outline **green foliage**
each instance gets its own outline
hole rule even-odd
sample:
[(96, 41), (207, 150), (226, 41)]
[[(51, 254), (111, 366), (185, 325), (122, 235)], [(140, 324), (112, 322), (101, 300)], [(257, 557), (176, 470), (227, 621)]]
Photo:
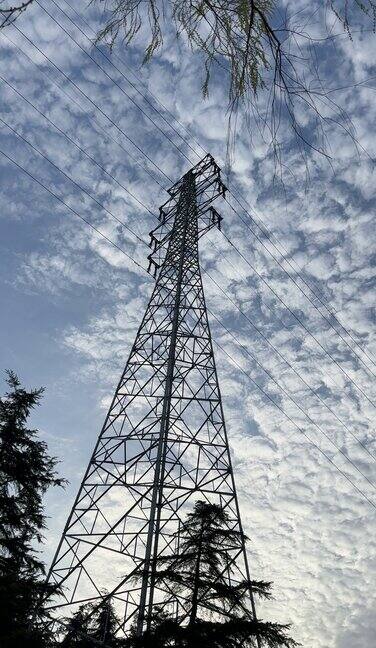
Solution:
[[(229, 529), (227, 513), (220, 507), (200, 500), (195, 506), (194, 511), (188, 515), (182, 530), (182, 540), (179, 555), (161, 558), (159, 562), (159, 569), (156, 576), (156, 583), (168, 583), (170, 590), (191, 600), (191, 610), (190, 619), (191, 623), (195, 622), (200, 607), (206, 610), (208, 607), (222, 614), (227, 614), (229, 610), (238, 611), (244, 610), (245, 600), (249, 598), (249, 593), (254, 583), (246, 581), (240, 582), (236, 586), (228, 584), (225, 566), (230, 548), (241, 546), (243, 539), (241, 531)], [(270, 583), (260, 583), (256, 584), (261, 595), (269, 596)]]
[(351, 27), (350, 27), (354, 13), (354, 9), (371, 18), (373, 25), (373, 30), (375, 33), (376, 23), (376, 5), (374, 0), (355, 0), (351, 3), (346, 0), (329, 0), (329, 6), (337, 18), (342, 24), (345, 30), (352, 41), (351, 31)]
[(62, 648), (92, 648), (92, 643), (89, 637), (89, 627), (90, 623), (89, 619), (89, 615), (92, 610), (92, 606), (89, 604), (81, 605), (77, 611), (70, 618), (65, 620), (65, 635), (61, 643)]
[[(200, 51), (204, 56), (205, 77), (203, 83), (203, 95), (207, 96), (213, 63), (223, 66), (230, 65), (230, 100), (235, 101), (250, 89), (255, 93), (263, 86), (263, 71), (271, 67), (267, 48), (271, 33), (269, 22), (276, 5), (275, 0), (239, 0), (235, 1), (221, 0), (199, 0), (196, 4), (182, 0), (172, 0), (168, 3), (172, 20), (175, 26), (177, 36), (184, 36), (192, 49)], [(150, 30), (150, 40), (145, 52), (144, 62), (148, 61), (163, 44), (163, 29), (160, 18), (166, 16), (162, 8), (163, 3), (153, 0), (113, 0), (106, 3), (110, 14), (110, 19), (98, 36), (98, 40), (104, 40), (112, 45), (121, 32), (127, 45), (134, 39), (146, 19)], [(142, 12), (147, 5), (146, 15)]]
[[(118, 37), (126, 44), (131, 44), (140, 32), (150, 34), (144, 53), (144, 62), (148, 62), (162, 47), (165, 35), (174, 27), (177, 38), (182, 38), (193, 51), (201, 55), (203, 97), (208, 96), (213, 69), (218, 68), (221, 84), (228, 89), (227, 165), (229, 171), (234, 156), (239, 103), (244, 108), (242, 114), (251, 139), (254, 131), (258, 131), (260, 137), (273, 153), (275, 164), (282, 181), (285, 165), (282, 152), (289, 135), (300, 153), (300, 157), (309, 175), (307, 151), (312, 150), (330, 160), (329, 139), (335, 126), (358, 147), (355, 128), (345, 108), (333, 99), (332, 90), (326, 87), (318, 65), (320, 43), (324, 43), (325, 37), (317, 38), (316, 25), (312, 30), (308, 27), (313, 16), (321, 15), (322, 31), (331, 41), (334, 37), (331, 21), (327, 21), (328, 14), (336, 17), (351, 40), (353, 25), (376, 28), (376, 0), (324, 0), (320, 12), (320, 2), (309, 17), (310, 4), (296, 12), (293, 4), (275, 0), (198, 0), (192, 3), (185, 0), (88, 0), (104, 7), (105, 24), (98, 34), (97, 43), (106, 42), (111, 48)], [(13, 23), (35, 0), (27, 0), (15, 5), (0, 1), (0, 29)]]
[(115, 648), (121, 645), (121, 641), (116, 636), (116, 631), (119, 625), (119, 623), (112, 604), (110, 600), (109, 600), (95, 612), (93, 621), (94, 621), (91, 632), (91, 636), (96, 640), (105, 644), (106, 646)]
[[(169, 17), (174, 24), (177, 37), (184, 37), (192, 49), (203, 53), (205, 74), (202, 89), (205, 97), (208, 93), (212, 68), (214, 63), (221, 67), (229, 77), (229, 98), (232, 105), (248, 94), (254, 95), (266, 85), (265, 74), (272, 71), (268, 82), (282, 88), (293, 81), (297, 82), (295, 63), (284, 50), (283, 41), (289, 40), (290, 33), (288, 23), (278, 29), (274, 24), (277, 20), (277, 10), (282, 8), (276, 0), (198, 0), (194, 3), (183, 0), (91, 0), (95, 2), (105, 4), (108, 21), (98, 35), (98, 41), (106, 41), (111, 47), (120, 35), (127, 45), (132, 42), (142, 27), (149, 27), (150, 39), (145, 51), (144, 62), (148, 62), (163, 44), (163, 35)], [(376, 3), (372, 0), (326, 0), (327, 5), (350, 34), (350, 23), (357, 11), (372, 19), (374, 26), (376, 18)], [(295, 36), (299, 28), (295, 24), (291, 33)], [(279, 14), (278, 22), (282, 21)]]
[(0, 398), (0, 643), (3, 648), (40, 648), (48, 644), (49, 632), (35, 621), (34, 614), (41, 597), (45, 591), (44, 580), (45, 571), (43, 562), (39, 559), (34, 545), (43, 541), (42, 533), (45, 526), (42, 498), (49, 487), (63, 484), (55, 472), (56, 460), (48, 455), (47, 445), (38, 439), (37, 431), (27, 428), (27, 420), (32, 410), (39, 402), (43, 393), (42, 389), (28, 391), (22, 388), (16, 375), (9, 371), (7, 380), (10, 390), (4, 397)]
[[(255, 130), (273, 154), (276, 170), (282, 181), (284, 173), (283, 151), (286, 140), (290, 138), (300, 152), (300, 157), (309, 175), (307, 151), (312, 150), (330, 160), (331, 154), (328, 144), (334, 125), (357, 146), (355, 129), (345, 109), (330, 96), (317, 64), (318, 48), (325, 38), (316, 39), (316, 29), (307, 29), (309, 4), (300, 11), (294, 11), (294, 3), (284, 3), (277, 0), (198, 0), (194, 3), (183, 0), (90, 0), (105, 5), (105, 16), (109, 19), (98, 35), (97, 42), (103, 41), (112, 46), (120, 36), (128, 45), (142, 29), (143, 36), (149, 30), (150, 39), (145, 50), (144, 62), (148, 61), (162, 46), (165, 33), (171, 32), (171, 23), (175, 29), (176, 37), (184, 40), (193, 51), (201, 55), (203, 75), (202, 90), (204, 98), (208, 96), (213, 69), (217, 69), (221, 85), (228, 90), (227, 168), (229, 172), (234, 158), (237, 129), (237, 119), (239, 104), (243, 107), (242, 116), (251, 141)], [(372, 22), (374, 31), (376, 22), (376, 0), (324, 0), (321, 14), (323, 34), (333, 39), (332, 26), (327, 22), (328, 10), (340, 21), (344, 30), (351, 39), (350, 25)], [(309, 124), (309, 137), (304, 122)], [(319, 12), (318, 6), (311, 16)]]

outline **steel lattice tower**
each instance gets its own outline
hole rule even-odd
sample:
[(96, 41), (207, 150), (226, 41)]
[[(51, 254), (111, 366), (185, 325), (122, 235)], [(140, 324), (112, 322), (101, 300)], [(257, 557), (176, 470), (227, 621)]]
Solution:
[[(226, 191), (216, 162), (208, 155), (169, 190), (170, 198), (160, 209), (159, 224), (150, 234), (152, 250), (149, 268), (158, 277), (150, 300), (66, 525), (48, 575), (49, 583), (61, 588), (49, 607), (66, 618), (84, 602), (102, 603), (110, 597), (120, 619), (119, 636), (133, 623), (141, 631), (148, 623), (155, 604), (164, 602), (170, 613), (184, 616), (188, 603), (183, 598), (165, 591), (154, 579), (157, 557), (179, 551), (179, 531), (182, 521), (198, 499), (220, 504), (228, 512), (231, 528), (241, 530), (241, 524), (199, 263), (198, 240), (207, 231), (220, 224), (221, 218), (210, 203)], [(250, 579), (244, 542), (228, 548), (228, 562), (226, 577), (232, 581)], [(143, 580), (136, 581), (131, 577), (142, 568)], [(250, 591), (250, 605), (254, 615), (253, 599)]]

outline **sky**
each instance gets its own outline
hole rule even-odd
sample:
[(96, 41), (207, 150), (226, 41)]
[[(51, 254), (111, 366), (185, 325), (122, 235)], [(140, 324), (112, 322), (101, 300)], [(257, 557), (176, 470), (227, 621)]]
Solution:
[[(310, 149), (305, 163), (282, 117), (284, 183), (275, 178), (275, 160), (252, 120), (239, 115), (236, 149), (230, 175), (228, 203), (217, 201), (216, 207), (223, 217), (223, 233), (212, 231), (200, 243), (201, 262), (221, 388), (243, 522), (251, 541), (249, 551), (252, 576), (274, 582), (274, 600), (258, 605), (259, 617), (292, 624), (291, 635), (306, 648), (361, 648), (375, 645), (373, 616), (374, 604), (376, 480), (373, 461), (376, 454), (374, 422), (375, 326), (375, 118), (376, 36), (355, 29), (351, 39), (333, 22), (336, 37), (317, 46), (320, 73), (340, 109), (346, 110), (356, 131), (358, 146), (327, 118), (331, 163)], [(26, 386), (45, 386), (45, 395), (32, 420), (54, 456), (59, 457), (59, 473), (70, 481), (65, 491), (50, 491), (45, 499), (48, 522), (42, 556), (49, 564), (154, 284), (145, 272), (148, 234), (171, 185), (208, 150), (223, 167), (226, 157), (227, 103), (225, 71), (215, 72), (208, 100), (201, 97), (202, 59), (168, 29), (163, 47), (149, 66), (140, 66), (147, 35), (142, 29), (133, 48), (116, 45), (110, 62), (93, 49), (78, 25), (92, 37), (103, 19), (94, 7), (76, 6), (87, 26), (65, 1), (42, 0), (0, 35), (1, 58), (0, 233), (1, 348), (0, 369), (14, 369)], [(290, 4), (314, 36), (321, 36), (324, 18), (320, 2), (307, 5), (299, 0)], [(301, 110), (297, 118), (315, 143), (314, 122)], [(82, 217), (108, 238), (103, 238)]]

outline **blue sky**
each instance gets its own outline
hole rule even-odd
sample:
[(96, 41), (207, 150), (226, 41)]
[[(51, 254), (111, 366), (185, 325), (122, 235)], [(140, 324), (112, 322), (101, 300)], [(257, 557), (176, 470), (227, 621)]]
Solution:
[[(286, 128), (284, 155), (291, 172), (286, 174), (284, 187), (273, 182), (274, 160), (251, 122), (252, 141), (240, 114), (238, 143), (229, 187), (248, 203), (251, 216), (262, 220), (282, 244), (291, 265), (287, 264), (265, 236), (260, 239), (308, 294), (297, 274), (297, 269), (351, 334), (351, 338), (341, 329), (346, 345), (249, 231), (258, 229), (229, 195), (234, 211), (225, 203), (215, 205), (224, 217), (224, 232), (241, 251), (243, 259), (219, 232), (212, 232), (200, 243), (207, 305), (236, 338), (237, 342), (211, 317), (213, 337), (237, 364), (216, 346), (216, 356), (245, 529), (251, 539), (250, 556), (254, 577), (275, 581), (275, 600), (260, 606), (260, 616), (294, 624), (293, 635), (307, 648), (363, 648), (373, 636), (375, 545), (374, 509), (365, 497), (376, 503), (374, 465), (370, 453), (376, 454), (374, 415), (375, 331), (375, 228), (374, 224), (375, 158), (375, 35), (354, 33), (352, 42), (343, 34), (333, 43), (320, 46), (321, 71), (329, 87), (347, 87), (332, 96), (351, 116), (363, 152), (334, 127), (329, 129), (332, 165), (309, 151), (310, 180), (307, 185), (304, 165)], [(53, 491), (46, 497), (49, 520), (45, 549), (46, 562), (52, 555), (154, 282), (135, 264), (0, 154), (1, 333), (2, 344), (0, 368), (13, 368), (29, 386), (46, 386), (45, 400), (33, 418), (53, 453), (61, 459), (60, 472), (71, 482), (64, 493)], [(114, 215), (147, 241), (154, 217), (127, 192), (126, 188), (154, 213), (166, 199), (167, 176), (176, 181), (197, 157), (171, 127), (168, 131), (173, 146), (37, 4), (16, 23), (20, 31), (13, 27), (0, 34), (1, 76), (28, 99), (30, 104), (1, 80), (1, 148), (144, 267), (148, 249), (114, 219)], [(223, 163), (226, 149), (226, 96), (222, 74), (215, 74), (209, 100), (202, 101), (200, 57), (168, 34), (163, 49), (148, 68), (139, 68), (146, 35), (141, 31), (138, 45), (128, 51), (118, 45), (116, 64), (143, 93), (150, 91), (190, 130), (192, 147), (198, 150), (197, 142)], [(106, 60), (90, 52), (131, 98), (135, 99), (163, 131), (169, 127)], [(347, 480), (250, 381), (250, 375), (345, 474)], [(88, 42), (50, 0), (40, 2), (87, 50)], [(95, 201), (41, 157), (4, 124), (4, 120), (90, 193)], [(102, 113), (43, 56), (42, 51), (102, 109)], [(107, 174), (52, 126), (52, 121), (105, 169)], [(319, 36), (323, 17), (319, 11), (309, 29)], [(101, 18), (91, 9), (84, 14), (94, 30)], [(284, 393), (247, 353), (248, 350), (283, 387)], [(187, 138), (187, 132), (164, 111), (165, 120)], [(353, 461), (351, 465), (323, 434), (322, 430)], [(126, 137), (130, 137), (153, 160), (148, 162)], [(78, 18), (64, 0), (59, 5), (78, 23)], [(298, 117), (309, 133), (312, 125), (301, 112)], [(328, 313), (311, 293), (314, 304), (328, 317)], [(282, 298), (306, 328), (282, 305)], [(210, 277), (231, 297), (229, 301)], [(31, 104), (52, 120), (47, 122)]]

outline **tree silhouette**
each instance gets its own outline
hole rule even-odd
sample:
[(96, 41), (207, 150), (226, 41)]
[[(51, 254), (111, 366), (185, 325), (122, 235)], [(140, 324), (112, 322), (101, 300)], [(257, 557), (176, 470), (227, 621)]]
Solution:
[(104, 648), (122, 648), (125, 644), (123, 639), (117, 637), (116, 633), (119, 623), (111, 599), (107, 599), (102, 605), (98, 607), (91, 603), (81, 605), (75, 613), (70, 618), (65, 621), (65, 635), (61, 643), (61, 648), (96, 648), (101, 645)]
[(119, 648), (124, 645), (123, 640), (118, 638), (116, 635), (116, 631), (119, 625), (118, 619), (115, 612), (111, 599), (108, 599), (96, 612), (93, 619), (93, 624), (91, 632), (91, 636), (97, 641), (100, 642), (109, 648)]
[(85, 605), (81, 605), (75, 613), (68, 619), (67, 618), (64, 624), (65, 630), (65, 635), (61, 643), (62, 648), (92, 648), (93, 645), (90, 639), (89, 617), (92, 607), (89, 603)]
[[(220, 506), (199, 501), (184, 523), (180, 532), (182, 540), (178, 555), (160, 557), (157, 562), (156, 583), (164, 586), (169, 595), (177, 595), (186, 602), (185, 606), (188, 611), (175, 618), (170, 617), (161, 607), (157, 608), (149, 629), (140, 637), (134, 630), (128, 641), (127, 645), (133, 648), (159, 648), (171, 646), (190, 648), (207, 645), (213, 648), (253, 647), (257, 645), (257, 637), (261, 646), (292, 648), (297, 645), (288, 635), (289, 626), (269, 622), (257, 621), (249, 610), (250, 592), (261, 597), (270, 598), (271, 583), (260, 581), (251, 581), (245, 580), (236, 584), (230, 584), (226, 578), (227, 552), (226, 548), (242, 540), (241, 531), (235, 531), (229, 527), (227, 514)], [(141, 571), (136, 578), (142, 577)]]
[(10, 391), (0, 399), (0, 645), (4, 648), (43, 648), (48, 642), (51, 636), (46, 628), (35, 620), (35, 612), (42, 594), (46, 591), (43, 578), (45, 573), (44, 564), (38, 557), (33, 545), (41, 543), (43, 539), (42, 533), (45, 526), (42, 497), (50, 486), (62, 485), (63, 481), (57, 477), (55, 470), (56, 460), (48, 455), (47, 445), (38, 439), (37, 431), (27, 428), (27, 420), (32, 410), (40, 401), (44, 389), (39, 389), (28, 391), (22, 388), (16, 375), (10, 371), (6, 373)]

